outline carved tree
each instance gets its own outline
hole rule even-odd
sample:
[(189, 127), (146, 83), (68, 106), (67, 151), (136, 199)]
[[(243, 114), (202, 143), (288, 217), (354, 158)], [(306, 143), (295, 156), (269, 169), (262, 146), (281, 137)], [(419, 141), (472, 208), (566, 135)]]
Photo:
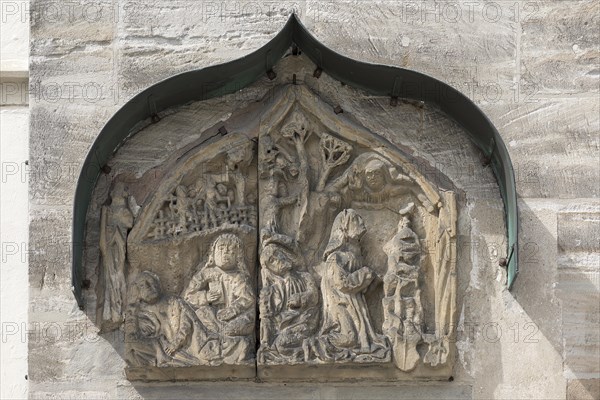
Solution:
[(326, 133), (322, 133), (320, 142), (321, 156), (323, 166), (323, 170), (321, 173), (317, 187), (317, 191), (324, 191), (328, 179), (332, 171), (337, 167), (345, 164), (350, 159), (352, 148), (350, 145)]
[(404, 153), (357, 124), (316, 105), (309, 90), (301, 86), (285, 89), (273, 108), (257, 114), (241, 110), (239, 116), (259, 115), (249, 132), (234, 132), (207, 144), (200, 141), (173, 155), (162, 167), (162, 179), (155, 185), (139, 185), (144, 193), (141, 209), (120, 183), (111, 194), (112, 202), (101, 207), (100, 230), (101, 276), (98, 287), (98, 322), (103, 330), (114, 329), (125, 319), (127, 375), (130, 379), (157, 380), (225, 379), (231, 376), (285, 379), (362, 378), (364, 372), (383, 379), (447, 379), (452, 372), (456, 310), (456, 200), (453, 192), (442, 190), (430, 183)]

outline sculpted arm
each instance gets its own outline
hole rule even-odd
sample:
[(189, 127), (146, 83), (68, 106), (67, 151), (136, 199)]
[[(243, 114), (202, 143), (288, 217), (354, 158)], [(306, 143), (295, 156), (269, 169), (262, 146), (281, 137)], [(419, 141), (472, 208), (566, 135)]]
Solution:
[(302, 293), (301, 299), (302, 305), (304, 309), (316, 306), (318, 302), (318, 291), (315, 283), (312, 277), (309, 273), (305, 273), (304, 276), (306, 283), (306, 291)]
[(244, 283), (239, 286), (236, 294), (237, 294), (235, 303), (231, 306), (236, 310), (236, 316), (253, 308), (255, 303), (255, 298), (251, 287), (249, 283), (245, 281), (241, 281)]
[(217, 313), (217, 318), (223, 321), (229, 321), (249, 311), (254, 307), (255, 299), (250, 284), (244, 279), (239, 279), (235, 288), (233, 291), (233, 303), (226, 308), (221, 309)]
[(373, 279), (373, 274), (366, 266), (352, 273), (347, 273), (344, 269), (334, 252), (327, 260), (327, 268), (332, 268), (335, 285), (339, 288), (339, 290), (345, 293), (357, 293), (362, 291), (370, 284)]
[(188, 287), (183, 294), (184, 299), (191, 304), (196, 307), (204, 306), (210, 304), (207, 297), (208, 281), (206, 275), (205, 268), (194, 275), (189, 284)]
[(165, 351), (168, 355), (172, 356), (175, 352), (182, 348), (183, 345), (192, 333), (193, 327), (193, 322), (191, 316), (187, 311), (186, 306), (180, 299), (174, 299), (174, 304), (171, 306), (176, 308), (176, 314), (178, 314), (180, 318), (179, 328), (177, 332), (173, 341), (166, 346)]

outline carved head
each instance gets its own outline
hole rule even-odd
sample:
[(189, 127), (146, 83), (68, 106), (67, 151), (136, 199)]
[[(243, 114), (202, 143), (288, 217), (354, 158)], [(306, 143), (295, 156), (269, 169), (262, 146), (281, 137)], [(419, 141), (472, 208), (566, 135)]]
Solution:
[(125, 205), (126, 203), (127, 193), (127, 189), (124, 182), (119, 182), (117, 183), (116, 183), (113, 189), (110, 198), (111, 196), (111, 203), (113, 206), (120, 205)]
[(373, 159), (366, 164), (365, 169), (365, 182), (370, 189), (375, 191), (379, 191), (383, 189), (386, 183), (386, 165), (382, 161), (377, 159)]
[(366, 228), (362, 217), (354, 209), (345, 209), (337, 215), (333, 223), (329, 242), (322, 259), (326, 259), (329, 255), (342, 247), (346, 243), (353, 240), (356, 241), (360, 240), (366, 232)]
[(138, 294), (141, 301), (150, 304), (156, 303), (159, 299), (162, 291), (159, 277), (155, 273), (148, 271), (143, 271), (140, 275), (138, 279), (137, 284)]
[(222, 183), (218, 183), (216, 186), (216, 189), (219, 195), (223, 196), (227, 195), (227, 189), (226, 185)]
[(242, 242), (237, 235), (229, 233), (225, 233), (218, 237), (213, 244), (209, 261), (209, 264), (213, 265), (225, 271), (232, 271), (238, 269), (243, 272), (243, 261)]
[(261, 250), (260, 259), (261, 265), (277, 275), (284, 276), (293, 269), (293, 262), (287, 250), (276, 244), (268, 244)]
[[(363, 218), (356, 211), (352, 209), (346, 209), (341, 212), (338, 216), (340, 219), (340, 225), (341, 229), (345, 232), (345, 236), (349, 239), (354, 239), (359, 240), (366, 233), (366, 229)], [(335, 227), (335, 221), (334, 224)]]

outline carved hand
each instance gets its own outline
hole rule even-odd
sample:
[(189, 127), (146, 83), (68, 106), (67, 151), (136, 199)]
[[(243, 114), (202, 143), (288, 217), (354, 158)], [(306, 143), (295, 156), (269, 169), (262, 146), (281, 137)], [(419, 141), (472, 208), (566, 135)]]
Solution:
[(294, 294), (288, 299), (287, 306), (291, 308), (300, 308), (301, 306), (302, 301), (301, 300), (301, 294)]
[(210, 303), (217, 301), (220, 297), (220, 293), (215, 291), (208, 291), (207, 294), (207, 301)]
[(226, 309), (219, 310), (217, 313), (217, 318), (222, 321), (228, 321), (232, 319), (236, 316), (236, 311), (232, 308), (224, 308)]
[(373, 278), (373, 273), (370, 269), (369, 267), (365, 266), (364, 265), (361, 269), (361, 270), (364, 275), (366, 280), (372, 280)]
[(178, 349), (178, 346), (172, 343), (170, 343), (165, 346), (164, 350), (166, 354), (172, 357)]
[(148, 324), (144, 324), (140, 326), (140, 330), (143, 337), (152, 337), (154, 334), (154, 327)]

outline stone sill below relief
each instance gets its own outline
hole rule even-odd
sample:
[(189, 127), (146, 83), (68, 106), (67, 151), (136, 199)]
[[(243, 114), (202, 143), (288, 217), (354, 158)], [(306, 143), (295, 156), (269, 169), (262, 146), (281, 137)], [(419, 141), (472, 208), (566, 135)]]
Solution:
[[(297, 400), (332, 399), (396, 399), (400, 400), (420, 398), (427, 399), (459, 399), (464, 400), (473, 398), (473, 390), (471, 385), (455, 382), (451, 383), (421, 382), (414, 384), (404, 382), (399, 384), (387, 383), (371, 383), (367, 385), (358, 382), (354, 383), (349, 382), (332, 384), (296, 383), (236, 382), (222, 382), (178, 383), (173, 384), (165, 383), (134, 383), (135, 397), (149, 399), (174, 398), (215, 399), (225, 398), (256, 399), (264, 400), (285, 398)], [(117, 395), (124, 398), (130, 396), (131, 383), (123, 382), (118, 385)]]

